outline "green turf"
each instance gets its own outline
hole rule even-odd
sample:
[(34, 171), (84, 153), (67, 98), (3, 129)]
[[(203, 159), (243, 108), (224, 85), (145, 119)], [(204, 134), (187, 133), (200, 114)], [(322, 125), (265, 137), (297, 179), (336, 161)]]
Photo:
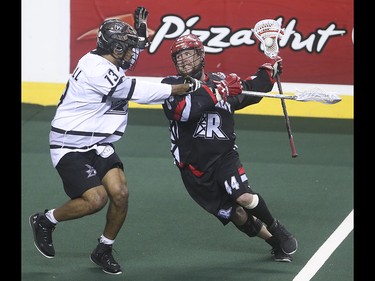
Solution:
[[(284, 119), (280, 117), (245, 115), (236, 115), (238, 144), (241, 158), (253, 189), (261, 193), (267, 202), (272, 213), (282, 221), (296, 236), (299, 242), (299, 249), (290, 264), (272, 262), (269, 252), (269, 246), (258, 238), (250, 239), (238, 231), (231, 224), (225, 227), (195, 204), (183, 188), (177, 169), (173, 166), (169, 148), (168, 123), (161, 110), (130, 109), (129, 124), (125, 137), (115, 145), (124, 163), (130, 191), (130, 201), (128, 217), (116, 240), (115, 256), (124, 268), (124, 275), (112, 276), (102, 273), (88, 258), (104, 225), (105, 211), (77, 220), (65, 222), (58, 225), (53, 235), (56, 254), (55, 259), (46, 259), (34, 248), (31, 230), (28, 224), (28, 216), (34, 212), (58, 206), (67, 200), (58, 175), (51, 164), (48, 147), (48, 135), (55, 108), (22, 104), (21, 177), (22, 188), (21, 229), (21, 274), (24, 281), (64, 280), (69, 281), (121, 280), (138, 281), (211, 281), (224, 280), (291, 281), (353, 208), (353, 150), (353, 120), (290, 118), (295, 142), (299, 156), (292, 159)], [(354, 279), (353, 260), (353, 231), (338, 248), (312, 280), (317, 281), (337, 280), (348, 281)]]

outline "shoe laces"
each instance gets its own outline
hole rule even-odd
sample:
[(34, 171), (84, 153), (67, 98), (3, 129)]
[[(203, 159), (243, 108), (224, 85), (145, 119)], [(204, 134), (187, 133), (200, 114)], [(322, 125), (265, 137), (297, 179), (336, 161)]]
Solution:
[(102, 258), (104, 258), (108, 264), (114, 265), (118, 265), (118, 264), (115, 260), (112, 254), (112, 251), (116, 253), (117, 253), (112, 247), (112, 245), (105, 245), (104, 251), (102, 253)]
[(290, 234), (283, 225), (279, 224), (279, 231), (286, 236), (289, 237), (291, 236), (291, 232)]
[(39, 225), (41, 228), (43, 235), (44, 240), (49, 244), (52, 244), (52, 232), (54, 231), (55, 227), (56, 226), (50, 226), (52, 227), (45, 226), (40, 223), (39, 224)]
[(109, 252), (105, 252), (103, 255), (103, 256), (106, 260), (108, 264), (115, 266), (119, 265), (118, 264), (114, 258), (111, 251), (107, 251)]
[(279, 236), (281, 235), (285, 237), (285, 238), (289, 238), (291, 235), (281, 223), (277, 221), (275, 226), (271, 227), (273, 228), (273, 231), (272, 232), (278, 235), (279, 240), (280, 238), (283, 239), (283, 238)]

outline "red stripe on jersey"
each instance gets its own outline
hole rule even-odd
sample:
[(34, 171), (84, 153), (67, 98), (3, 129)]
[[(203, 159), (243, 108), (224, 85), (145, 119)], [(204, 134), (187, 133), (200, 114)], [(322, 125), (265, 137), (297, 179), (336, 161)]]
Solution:
[(212, 92), (211, 88), (206, 85), (202, 85), (202, 86), (210, 96), (214, 102), (216, 104), (218, 101), (215, 94)]
[(188, 167), (195, 176), (200, 177), (205, 173), (201, 171), (200, 171), (190, 164), (189, 163)]
[(181, 121), (179, 120), (181, 120), (182, 112), (186, 105), (186, 103), (185, 98), (179, 102), (174, 112), (174, 115), (173, 120)]
[(241, 175), (245, 174), (245, 170), (243, 166), (242, 166), (238, 168), (238, 172), (240, 176)]

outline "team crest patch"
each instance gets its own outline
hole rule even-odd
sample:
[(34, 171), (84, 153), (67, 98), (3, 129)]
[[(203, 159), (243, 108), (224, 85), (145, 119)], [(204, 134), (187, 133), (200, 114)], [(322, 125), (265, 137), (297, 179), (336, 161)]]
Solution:
[(226, 209), (220, 209), (218, 213), (218, 216), (223, 218), (225, 219), (229, 219), (231, 214), (232, 208), (231, 206), (230, 208), (225, 210)]
[(96, 169), (90, 165), (89, 164), (85, 164), (85, 165), (87, 168), (86, 172), (87, 174), (87, 178), (89, 178), (96, 175), (97, 173)]

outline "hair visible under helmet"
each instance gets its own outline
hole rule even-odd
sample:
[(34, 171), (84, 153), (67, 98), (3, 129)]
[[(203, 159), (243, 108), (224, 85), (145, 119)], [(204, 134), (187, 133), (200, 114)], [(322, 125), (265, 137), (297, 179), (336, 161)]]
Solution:
[[(174, 64), (178, 73), (179, 74), (184, 76), (188, 75), (197, 79), (200, 79), (202, 74), (203, 68), (205, 64), (205, 53), (203, 44), (199, 37), (193, 34), (190, 34), (181, 36), (175, 40), (171, 47), (171, 56)], [(193, 69), (188, 73), (182, 73), (182, 69), (185, 63), (184, 60), (180, 61), (177, 61), (176, 56), (179, 53), (186, 50), (194, 50), (195, 62), (198, 60)]]
[[(113, 55), (114, 54), (118, 57), (118, 61), (121, 68), (133, 70), (139, 55), (140, 49), (138, 44), (139, 40), (137, 33), (132, 26), (120, 20), (116, 19), (106, 19), (102, 24), (99, 29), (97, 36), (97, 51), (100, 55), (109, 54)], [(133, 51), (133, 55), (130, 61), (126, 61), (124, 57), (130, 47)]]

